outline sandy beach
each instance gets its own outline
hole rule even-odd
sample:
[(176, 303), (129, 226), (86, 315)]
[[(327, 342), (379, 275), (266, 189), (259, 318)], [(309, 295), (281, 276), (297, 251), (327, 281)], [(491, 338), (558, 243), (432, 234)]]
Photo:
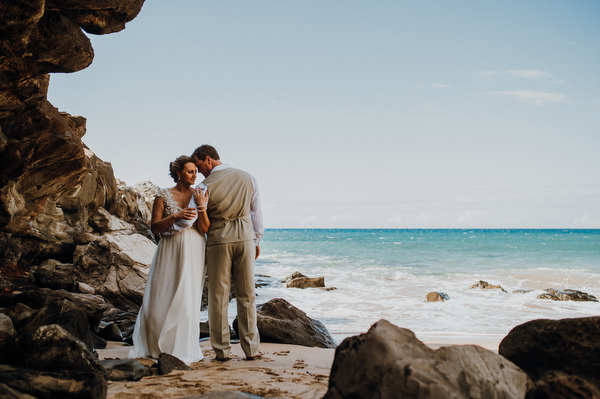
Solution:
[[(327, 391), (329, 374), (336, 350), (283, 344), (261, 343), (259, 351), (263, 358), (255, 361), (246, 361), (239, 344), (233, 344), (231, 360), (224, 362), (217, 361), (208, 340), (202, 340), (201, 345), (205, 359), (191, 365), (193, 371), (175, 371), (163, 376), (157, 374), (146, 377), (137, 382), (127, 381), (118, 382), (110, 381), (108, 385), (108, 399), (141, 398), (180, 398), (220, 391), (239, 391), (265, 397), (313, 399), (322, 397)], [(425, 342), (432, 349), (455, 344), (477, 344), (496, 353), (501, 337), (489, 337), (475, 341), (466, 337), (429, 336)], [(97, 351), (101, 360), (118, 358), (123, 359), (127, 358), (130, 347), (117, 342), (109, 342), (107, 348)], [(152, 365), (154, 361), (141, 359), (144, 364)]]

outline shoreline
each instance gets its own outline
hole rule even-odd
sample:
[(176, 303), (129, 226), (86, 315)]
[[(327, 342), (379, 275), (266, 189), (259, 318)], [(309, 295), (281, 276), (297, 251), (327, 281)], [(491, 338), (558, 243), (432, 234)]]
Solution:
[[(231, 360), (224, 362), (217, 361), (208, 339), (204, 339), (199, 342), (204, 355), (204, 360), (191, 364), (192, 371), (175, 371), (162, 376), (155, 373), (138, 381), (109, 381), (107, 399), (136, 398), (179, 398), (221, 391), (238, 391), (265, 397), (315, 399), (323, 397), (327, 391), (329, 376), (336, 349), (298, 346), (290, 344), (270, 343), (260, 343), (259, 352), (264, 358), (247, 362), (239, 343), (232, 343)], [(436, 334), (422, 334), (416, 337), (433, 350), (446, 346), (474, 344), (497, 353), (499, 344), (504, 336), (463, 336)], [(108, 342), (107, 348), (97, 350), (100, 360), (109, 359), (127, 359), (131, 346), (116, 342)], [(358, 334), (332, 334), (339, 344), (344, 338)], [(151, 359), (137, 359), (149, 367), (156, 362)]]

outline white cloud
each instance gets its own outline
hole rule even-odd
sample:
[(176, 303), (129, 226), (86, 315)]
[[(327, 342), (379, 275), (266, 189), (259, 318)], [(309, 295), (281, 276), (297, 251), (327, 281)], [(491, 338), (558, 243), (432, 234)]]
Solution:
[(516, 90), (514, 91), (497, 91), (485, 93), (490, 96), (508, 96), (513, 97), (521, 101), (529, 103), (536, 106), (541, 106), (550, 103), (566, 103), (569, 97), (563, 94), (524, 90)]
[(478, 74), (485, 76), (495, 76), (506, 77), (510, 79), (522, 78), (525, 79), (533, 79), (537, 80), (546, 78), (550, 79), (554, 76), (550, 73), (542, 70), (507, 70), (503, 71), (483, 71)]

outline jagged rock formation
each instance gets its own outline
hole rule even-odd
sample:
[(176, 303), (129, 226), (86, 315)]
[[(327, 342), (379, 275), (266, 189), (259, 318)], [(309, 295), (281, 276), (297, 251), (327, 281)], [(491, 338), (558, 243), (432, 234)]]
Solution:
[(0, 223), (3, 264), (23, 265), (35, 263), (28, 253), (19, 253), (14, 244), (7, 252), (7, 240), (14, 241), (20, 238), (29, 245), (40, 243), (48, 258), (51, 254), (60, 259), (73, 248), (66, 248), (78, 234), (92, 231), (87, 221), (100, 207), (109, 208), (116, 201), (117, 187), (111, 165), (97, 158), (80, 140), (86, 131), (85, 118), (59, 112), (46, 100), (50, 72), (76, 72), (90, 65), (94, 55), (90, 41), (83, 31), (96, 34), (115, 32), (123, 29), (125, 24), (136, 16), (141, 8), (144, 0), (78, 0), (52, 1), (36, 0), (27, 2), (8, 0), (0, 3)]
[[(140, 12), (144, 0), (40, 0), (28, 1), (8, 0), (0, 3), (0, 276), (4, 275), (0, 289), (7, 293), (6, 275), (11, 281), (36, 277), (44, 287), (75, 289), (80, 285), (68, 278), (73, 266), (73, 256), (79, 244), (86, 246), (105, 235), (127, 235), (140, 234), (150, 241), (155, 240), (148, 228), (150, 213), (145, 196), (117, 183), (111, 165), (99, 159), (80, 141), (86, 132), (86, 119), (60, 112), (47, 101), (49, 73), (78, 71), (90, 65), (94, 55), (90, 41), (82, 29), (91, 34), (102, 34), (120, 31)], [(47, 281), (56, 269), (63, 272), (64, 281)], [(34, 277), (34, 268), (50, 260), (54, 262), (46, 263)]]

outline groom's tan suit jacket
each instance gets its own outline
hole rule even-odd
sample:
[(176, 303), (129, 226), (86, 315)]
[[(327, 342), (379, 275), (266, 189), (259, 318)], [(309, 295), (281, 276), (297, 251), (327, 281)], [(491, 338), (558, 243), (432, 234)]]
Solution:
[(250, 205), (253, 193), (252, 179), (247, 172), (233, 168), (229, 168), (213, 172), (202, 182), (208, 187), (209, 198), (207, 211), (210, 219), (210, 226), (207, 236), (207, 245), (222, 244), (250, 240), (254, 240), (255, 236), (250, 213)]

